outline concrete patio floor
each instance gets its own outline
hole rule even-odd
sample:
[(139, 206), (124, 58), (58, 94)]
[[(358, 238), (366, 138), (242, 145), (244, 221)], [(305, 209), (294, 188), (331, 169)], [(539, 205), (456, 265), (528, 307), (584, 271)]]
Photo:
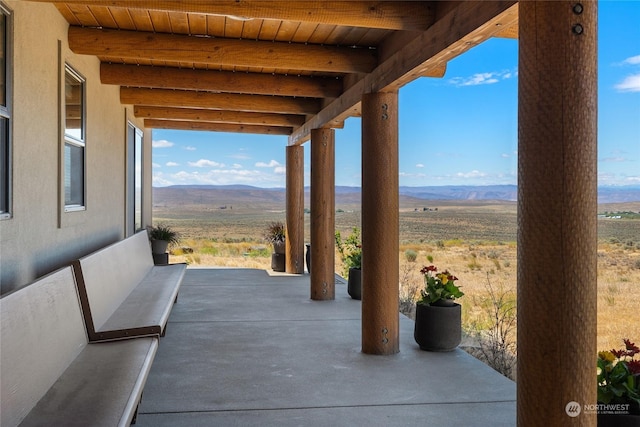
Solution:
[(320, 302), (309, 300), (310, 275), (288, 275), (250, 269), (199, 269), (189, 268), (147, 381), (138, 415), (137, 426), (403, 426), (423, 425), (446, 426), (513, 426), (516, 418), (515, 384), (461, 350), (445, 353), (422, 352), (413, 340), (413, 321), (400, 314), (400, 353), (390, 356), (365, 355), (361, 351), (361, 302), (350, 299), (343, 281), (336, 283), (336, 301)]

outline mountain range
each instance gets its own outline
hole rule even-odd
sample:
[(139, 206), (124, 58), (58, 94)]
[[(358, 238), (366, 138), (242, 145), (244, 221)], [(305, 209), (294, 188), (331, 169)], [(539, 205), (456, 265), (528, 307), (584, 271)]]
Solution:
[[(517, 201), (517, 185), (490, 185), (488, 186), (427, 186), (415, 187), (403, 186), (399, 187), (400, 195), (417, 199), (430, 200), (490, 200)], [(158, 201), (171, 193), (173, 198), (181, 195), (191, 200), (195, 197), (213, 196), (213, 193), (258, 201), (262, 200), (274, 202), (284, 200), (285, 188), (263, 188), (246, 185), (176, 185), (167, 187), (154, 187), (154, 199)], [(620, 203), (640, 201), (640, 186), (598, 187), (598, 203)], [(361, 192), (361, 187), (336, 186), (335, 191), (337, 198), (353, 200), (357, 200)], [(305, 192), (309, 193), (309, 187), (305, 187)]]

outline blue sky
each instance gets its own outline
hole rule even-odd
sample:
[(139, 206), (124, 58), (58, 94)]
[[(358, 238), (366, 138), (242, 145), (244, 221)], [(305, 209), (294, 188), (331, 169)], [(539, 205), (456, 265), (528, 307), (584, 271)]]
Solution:
[[(399, 98), (400, 132), (399, 136), (400, 186), (517, 184), (517, 115), (518, 57), (516, 40), (492, 39), (449, 62), (444, 78), (421, 78), (401, 88)], [(604, 1), (599, 4), (599, 58), (598, 185), (640, 185), (640, 1)], [(241, 184), (263, 187), (285, 187), (287, 137), (188, 131), (153, 130), (153, 185), (204, 184), (220, 185)], [(336, 185), (360, 186), (361, 172), (361, 155), (360, 148), (361, 122), (359, 118), (349, 118), (342, 129), (336, 129)], [(305, 184), (309, 185), (310, 163), (310, 145), (305, 143)]]

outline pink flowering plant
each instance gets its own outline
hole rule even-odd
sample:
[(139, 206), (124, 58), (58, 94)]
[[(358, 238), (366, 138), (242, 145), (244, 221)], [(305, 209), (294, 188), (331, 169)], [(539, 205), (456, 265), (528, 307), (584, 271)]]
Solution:
[(421, 291), (421, 298), (417, 303), (423, 305), (437, 305), (442, 302), (452, 301), (465, 295), (455, 283), (459, 279), (446, 270), (441, 272), (433, 265), (423, 267), (420, 271), (424, 278), (425, 287)]
[(598, 384), (598, 393), (597, 395), (598, 403), (609, 404), (629, 404), (629, 411), (636, 414), (640, 413), (640, 360), (635, 358), (640, 352), (640, 348), (628, 339), (623, 339), (626, 348), (619, 350), (614, 349), (607, 351), (600, 351), (598, 354), (597, 364), (598, 370), (597, 378)]

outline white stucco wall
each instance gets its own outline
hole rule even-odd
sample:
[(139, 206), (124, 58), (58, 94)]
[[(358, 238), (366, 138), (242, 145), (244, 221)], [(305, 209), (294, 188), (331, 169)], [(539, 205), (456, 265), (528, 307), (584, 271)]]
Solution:
[[(82, 255), (124, 237), (125, 229), (126, 130), (127, 118), (142, 129), (142, 122), (133, 118), (130, 107), (126, 108), (119, 102), (119, 87), (100, 84), (99, 61), (96, 57), (77, 55), (69, 50), (67, 40), (68, 23), (53, 5), (12, 0), (5, 0), (4, 4), (13, 11), (13, 70), (12, 153), (13, 201), (12, 218), (0, 221), (0, 281), (2, 293), (18, 288)], [(86, 79), (86, 211), (62, 213), (60, 198), (59, 160), (61, 147), (59, 102), (60, 96), (60, 70), (64, 70), (65, 61)], [(150, 132), (145, 131), (145, 145), (151, 145)], [(150, 210), (151, 202), (147, 196), (147, 201)], [(59, 59), (59, 43), (62, 63)]]

